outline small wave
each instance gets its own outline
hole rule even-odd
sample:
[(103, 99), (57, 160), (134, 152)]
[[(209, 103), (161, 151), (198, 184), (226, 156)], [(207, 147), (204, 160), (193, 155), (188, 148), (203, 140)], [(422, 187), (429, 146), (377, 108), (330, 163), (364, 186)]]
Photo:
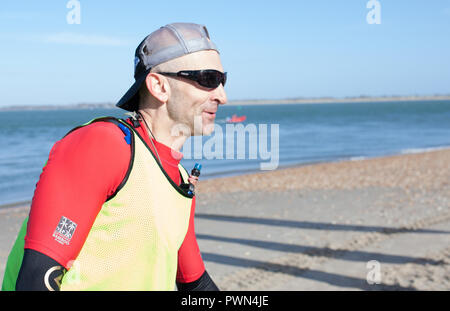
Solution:
[(351, 161), (355, 161), (364, 160), (368, 158), (369, 157), (363, 156), (353, 156), (355, 157), (350, 157), (349, 161), (350, 160)]
[(439, 146), (441, 147), (437, 147), (419, 148), (413, 148), (405, 149), (401, 150), (400, 154), (410, 154), (427, 152), (440, 150), (449, 149), (450, 147), (450, 146)]
[(222, 124), (226, 123), (227, 120), (225, 119), (216, 119), (215, 122), (218, 123)]

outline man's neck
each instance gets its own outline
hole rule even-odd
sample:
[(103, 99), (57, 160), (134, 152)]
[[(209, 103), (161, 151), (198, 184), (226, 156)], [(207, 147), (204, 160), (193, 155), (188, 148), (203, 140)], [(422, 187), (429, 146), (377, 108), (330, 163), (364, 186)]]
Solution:
[(188, 137), (182, 134), (181, 130), (177, 129), (177, 125), (162, 116), (159, 117), (156, 110), (146, 111), (148, 110), (141, 110), (139, 111), (143, 118), (144, 123), (147, 128), (148, 133), (150, 138), (153, 138), (157, 141), (179, 152), (184, 144)]

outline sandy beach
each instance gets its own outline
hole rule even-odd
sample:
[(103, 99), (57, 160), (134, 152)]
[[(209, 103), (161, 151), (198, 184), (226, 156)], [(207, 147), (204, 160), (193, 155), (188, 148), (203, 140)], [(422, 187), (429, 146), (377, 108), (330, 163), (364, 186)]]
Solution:
[[(450, 148), (436, 151), (346, 162), (326, 163), (288, 168), (268, 172), (200, 181), (197, 191), (196, 230), (201, 252), (209, 273), (222, 290), (287, 290), (292, 291), (315, 290), (450, 290)], [(27, 215), (29, 206), (23, 205), (0, 208), (0, 279), (2, 279), (7, 256), (23, 219)]]

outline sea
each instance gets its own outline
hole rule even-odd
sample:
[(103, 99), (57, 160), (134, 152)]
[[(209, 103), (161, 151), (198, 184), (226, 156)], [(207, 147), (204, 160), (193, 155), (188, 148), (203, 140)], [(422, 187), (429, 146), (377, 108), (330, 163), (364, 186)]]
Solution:
[[(238, 176), (245, 173), (266, 171), (293, 166), (324, 162), (347, 161), (357, 161), (368, 158), (428, 151), (450, 147), (450, 101), (430, 101), (364, 102), (317, 104), (231, 105), (221, 106), (217, 112), (215, 130), (211, 136), (196, 136), (187, 140), (181, 151), (185, 155), (181, 162), (190, 172), (196, 162), (202, 165), (200, 180), (228, 176)], [(62, 138), (69, 130), (94, 118), (104, 116), (126, 117), (121, 109), (56, 109), (43, 110), (0, 111), (0, 205), (8, 205), (31, 200), (43, 166), (54, 143)], [(227, 119), (233, 115), (246, 116), (245, 122), (228, 124)]]

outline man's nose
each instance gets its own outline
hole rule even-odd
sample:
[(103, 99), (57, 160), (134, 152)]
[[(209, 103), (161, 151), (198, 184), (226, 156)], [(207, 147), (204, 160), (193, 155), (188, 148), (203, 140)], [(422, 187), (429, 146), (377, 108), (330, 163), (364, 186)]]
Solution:
[(227, 96), (223, 85), (221, 83), (217, 88), (213, 90), (211, 94), (212, 94), (213, 98), (211, 99), (214, 100), (218, 102), (218, 104), (226, 104), (227, 102)]

